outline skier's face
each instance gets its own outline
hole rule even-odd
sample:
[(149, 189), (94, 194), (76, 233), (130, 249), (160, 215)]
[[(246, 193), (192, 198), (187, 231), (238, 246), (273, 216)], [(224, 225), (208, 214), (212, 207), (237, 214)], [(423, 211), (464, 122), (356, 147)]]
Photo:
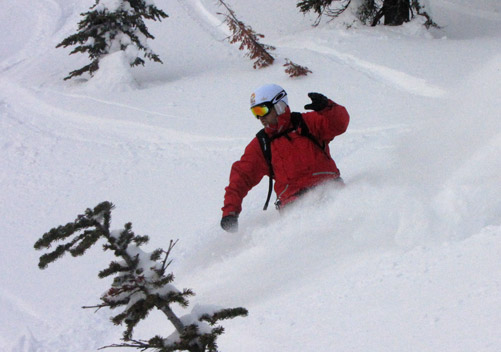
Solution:
[(278, 123), (277, 114), (274, 108), (272, 108), (270, 112), (266, 115), (258, 118), (264, 127), (268, 127), (271, 125), (275, 125)]

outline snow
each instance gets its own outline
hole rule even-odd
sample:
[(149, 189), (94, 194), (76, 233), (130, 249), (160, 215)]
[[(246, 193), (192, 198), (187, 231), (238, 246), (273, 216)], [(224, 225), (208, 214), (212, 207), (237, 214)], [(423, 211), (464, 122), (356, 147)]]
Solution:
[[(217, 340), (222, 351), (466, 351), (498, 352), (501, 348), (501, 186), (501, 128), (499, 119), (501, 66), (501, 10), (499, 0), (430, 0), (426, 7), (443, 28), (425, 31), (418, 21), (396, 28), (352, 26), (349, 12), (338, 22), (322, 21), (318, 28), (311, 28), (316, 16), (299, 14), (290, 1), (230, 1), (240, 19), (267, 36), (261, 42), (275, 46), (276, 64), (257, 72), (244, 54), (223, 40), (228, 34), (218, 13), (224, 10), (212, 0), (155, 1), (170, 17), (161, 22), (146, 22), (156, 39), (147, 43), (165, 64), (147, 63), (145, 67), (129, 68), (124, 54), (116, 53), (104, 60), (94, 78), (63, 81), (67, 73), (88, 63), (88, 59), (54, 47), (75, 30), (79, 18), (95, 1), (17, 0), (0, 13), (0, 31), (5, 34), (0, 44), (0, 214), (2, 219), (0, 257), (0, 350), (11, 352), (87, 352), (119, 341), (123, 329), (108, 322), (112, 312), (80, 309), (96, 303), (111, 281), (96, 276), (113, 258), (98, 246), (77, 259), (67, 256), (40, 272), (37, 265), (40, 254), (32, 248), (36, 240), (50, 229), (74, 220), (84, 210), (106, 200), (113, 202), (112, 227), (117, 229), (130, 220), (136, 233), (151, 236), (145, 252), (168, 247), (170, 239), (180, 239), (171, 255), (176, 288), (191, 288), (196, 294), (187, 310), (176, 308), (181, 317), (199, 306), (246, 307), (250, 316), (221, 322), (227, 331)], [(245, 198), (239, 234), (227, 234), (219, 228), (223, 195), (232, 161), (237, 159), (260, 127), (247, 109), (250, 91), (263, 83), (281, 84), (287, 91), (293, 112), (308, 103), (307, 92), (318, 91), (347, 107), (352, 119), (348, 131), (331, 142), (331, 150), (347, 185), (343, 189), (320, 188), (281, 216), (273, 210), (262, 211), (268, 184), (266, 178)], [(152, 315), (134, 331), (137, 339), (171, 335), (174, 329), (161, 313)], [(289, 79), (281, 67), (286, 57), (314, 72), (300, 79)]]
[(120, 0), (100, 0), (97, 5), (96, 4), (95, 10), (101, 12), (107, 11), (110, 12), (114, 12), (121, 8), (127, 9), (129, 8), (129, 4), (125, 3)]

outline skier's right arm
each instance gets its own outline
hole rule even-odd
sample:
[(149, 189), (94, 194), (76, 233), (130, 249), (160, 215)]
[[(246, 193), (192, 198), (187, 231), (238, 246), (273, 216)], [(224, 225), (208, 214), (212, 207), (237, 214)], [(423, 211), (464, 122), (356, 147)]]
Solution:
[(238, 216), (242, 209), (241, 206), (244, 198), (252, 188), (260, 182), (263, 177), (269, 173), (267, 164), (262, 152), (257, 138), (254, 138), (246, 148), (241, 158), (232, 165), (229, 181), (229, 185), (225, 188), (224, 205), (222, 209), (223, 213), (223, 217), (230, 215)]

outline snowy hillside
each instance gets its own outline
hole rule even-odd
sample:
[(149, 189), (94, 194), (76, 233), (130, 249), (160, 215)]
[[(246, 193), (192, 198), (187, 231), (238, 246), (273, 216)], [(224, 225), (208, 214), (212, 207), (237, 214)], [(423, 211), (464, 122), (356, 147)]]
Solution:
[[(122, 329), (109, 323), (109, 311), (82, 310), (82, 306), (96, 304), (109, 283), (96, 276), (112, 259), (98, 247), (79, 259), (65, 258), (41, 272), (37, 266), (39, 253), (32, 248), (35, 241), (50, 228), (72, 221), (76, 215), (106, 199), (114, 203), (113, 224), (116, 229), (131, 220), (137, 233), (150, 235), (149, 249), (167, 247), (170, 239), (180, 239), (174, 251), (172, 268), (179, 288), (192, 288), (197, 294), (191, 302), (246, 307), (250, 317), (228, 321), (219, 343), (221, 351), (358, 352), (375, 351), (501, 352), (501, 119), (501, 3), (497, 0), (430, 0), (432, 16), (444, 28), (427, 32), (417, 21), (398, 28), (354, 26), (349, 13), (338, 21), (310, 27), (316, 17), (299, 14), (290, 0), (228, 1), (242, 20), (266, 36), (262, 42), (275, 46), (276, 65), (257, 71), (239, 49), (223, 40), (228, 34), (217, 13), (223, 10), (212, 0), (155, 1), (170, 17), (159, 23), (147, 23), (156, 39), (149, 44), (164, 62), (126, 71), (110, 59), (91, 81), (62, 80), (70, 71), (87, 64), (87, 58), (54, 47), (75, 30), (80, 17), (95, 1), (91, 0), (4, 1), (0, 15), (0, 212), (2, 245), (0, 249), (0, 350), (8, 352), (89, 352), (120, 340)], [(244, 202), (239, 234), (227, 234), (219, 228), (223, 195), (231, 166), (260, 127), (247, 108), (251, 91), (264, 83), (276, 83), (287, 89), (292, 110), (301, 112), (309, 91), (321, 92), (347, 108), (352, 118), (348, 131), (331, 142), (331, 150), (347, 185), (343, 190), (322, 189), (309, 195), (282, 217), (275, 210), (261, 211), (267, 193), (267, 179), (250, 192)], [(138, 339), (173, 331), (160, 315), (152, 315), (135, 333)], [(285, 57), (309, 68), (314, 74), (293, 80), (282, 71)]]

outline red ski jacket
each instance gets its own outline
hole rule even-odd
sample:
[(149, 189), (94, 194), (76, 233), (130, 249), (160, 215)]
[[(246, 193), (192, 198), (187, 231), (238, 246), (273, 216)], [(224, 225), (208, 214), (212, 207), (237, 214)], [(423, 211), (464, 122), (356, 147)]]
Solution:
[[(344, 107), (329, 100), (329, 105), (320, 112), (315, 111), (303, 113), (303, 119), (308, 127), (309, 131), (317, 140), (321, 144), (325, 145), (324, 151), (307, 137), (300, 135), (299, 131), (290, 132), (287, 136), (283, 136), (272, 140), (271, 144), (272, 164), (275, 182), (274, 189), (281, 204), (284, 205), (296, 199), (299, 192), (317, 185), (329, 179), (335, 179), (340, 177), (340, 173), (334, 161), (330, 155), (328, 144), (335, 137), (345, 132), (349, 123), (349, 114)], [(223, 217), (231, 214), (238, 215), (241, 211), (242, 200), (252, 188), (260, 182), (265, 175), (269, 175), (269, 168), (258, 141), (255, 137), (247, 146), (240, 160), (233, 164), (231, 170), (229, 184), (225, 189), (224, 205), (222, 209)], [(290, 111), (288, 107), (286, 112), (278, 117), (278, 127), (273, 131), (269, 128), (264, 129), (269, 136), (292, 127)]]

